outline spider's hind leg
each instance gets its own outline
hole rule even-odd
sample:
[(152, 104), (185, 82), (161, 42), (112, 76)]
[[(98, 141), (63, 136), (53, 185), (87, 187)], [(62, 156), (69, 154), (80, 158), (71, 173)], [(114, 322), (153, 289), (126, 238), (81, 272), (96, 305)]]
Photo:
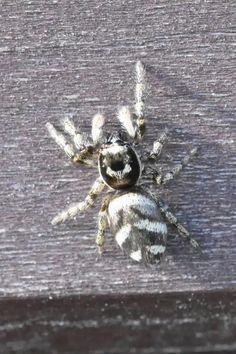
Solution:
[(180, 223), (176, 216), (173, 213), (167, 204), (160, 198), (158, 198), (157, 201), (159, 207), (161, 212), (164, 217), (171, 225), (175, 226), (178, 232), (179, 236), (183, 239), (188, 241), (192, 247), (200, 251), (201, 249), (198, 243), (195, 239), (191, 237), (189, 231), (181, 224)]

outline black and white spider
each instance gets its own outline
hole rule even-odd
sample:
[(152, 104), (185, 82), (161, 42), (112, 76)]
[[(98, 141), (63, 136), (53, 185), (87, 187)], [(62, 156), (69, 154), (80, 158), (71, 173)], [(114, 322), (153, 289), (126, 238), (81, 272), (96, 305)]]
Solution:
[[(103, 250), (105, 241), (105, 228), (109, 227), (121, 249), (134, 260), (138, 262), (151, 263), (158, 262), (165, 251), (167, 238), (167, 226), (163, 219), (175, 226), (180, 236), (188, 240), (194, 248), (199, 248), (198, 243), (192, 238), (187, 230), (182, 226), (169, 208), (159, 196), (154, 196), (149, 189), (140, 184), (145, 170), (141, 164), (151, 159), (154, 162), (158, 160), (167, 137), (166, 132), (162, 133), (159, 139), (153, 143), (153, 147), (146, 160), (141, 162), (143, 158), (138, 156), (135, 146), (141, 142), (145, 129), (144, 108), (145, 68), (139, 60), (136, 64), (136, 78), (134, 114), (126, 107), (121, 107), (118, 113), (118, 118), (123, 129), (116, 133), (109, 133), (105, 131), (105, 118), (101, 113), (97, 114), (93, 117), (91, 136), (77, 130), (72, 120), (68, 118), (63, 119), (64, 130), (71, 138), (72, 142), (68, 142), (63, 134), (56, 130), (52, 124), (47, 123), (47, 128), (51, 136), (73, 162), (94, 167), (98, 166), (99, 174), (84, 201), (70, 206), (55, 217), (52, 221), (54, 225), (75, 217), (80, 212), (84, 212), (94, 204), (97, 197), (106, 187), (109, 193), (104, 197), (99, 215), (96, 241), (100, 254)], [(196, 152), (195, 147), (182, 161), (166, 174), (153, 173), (153, 179), (157, 185), (165, 184), (174, 178), (182, 169)]]

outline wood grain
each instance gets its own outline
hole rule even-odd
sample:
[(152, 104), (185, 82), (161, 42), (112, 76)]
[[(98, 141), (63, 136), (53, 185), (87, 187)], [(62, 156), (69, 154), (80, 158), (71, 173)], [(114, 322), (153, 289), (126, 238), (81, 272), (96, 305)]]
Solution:
[(235, 333), (236, 329), (235, 318), (235, 293), (230, 292), (226, 294), (218, 291), (207, 293), (187, 293), (151, 294), (145, 296), (133, 295), (118, 296), (114, 295), (109, 297), (102, 295), (91, 297), (86, 296), (55, 299), (14, 299), (0, 302), (1, 317), (0, 348), (0, 353), (32, 353), (36, 354), (55, 353), (90, 353), (94, 354), (103, 353), (199, 353), (220, 353), (235, 352)]
[[(1, 71), (0, 130), (1, 154), (0, 191), (2, 208), (0, 237), (1, 297), (5, 299), (39, 297), (91, 296), (136, 295), (145, 296), (149, 294), (217, 291), (221, 289), (223, 294), (236, 289), (236, 223), (235, 168), (236, 164), (235, 123), (235, 1), (133, 1), (47, 1), (4, 1), (0, 4), (0, 61)], [(200, 146), (200, 152), (173, 184), (156, 192), (161, 193), (201, 245), (203, 252), (201, 257), (179, 241), (171, 230), (166, 258), (160, 266), (148, 268), (132, 263), (121, 254), (112, 237), (108, 237), (106, 251), (101, 260), (97, 255), (94, 241), (99, 200), (95, 208), (68, 224), (52, 227), (50, 221), (56, 213), (70, 203), (82, 199), (98, 174), (94, 171), (71, 165), (48, 136), (45, 127), (46, 122), (57, 124), (66, 114), (72, 114), (83, 130), (89, 132), (92, 116), (98, 111), (105, 112), (110, 130), (118, 129), (117, 108), (122, 104), (133, 104), (134, 64), (138, 58), (146, 64), (148, 81), (147, 114), (148, 128), (144, 146), (148, 146), (165, 127), (169, 128), (171, 137), (165, 152), (173, 158), (162, 158), (164, 168), (177, 162), (191, 146)], [(231, 349), (236, 345), (235, 341), (228, 344)]]

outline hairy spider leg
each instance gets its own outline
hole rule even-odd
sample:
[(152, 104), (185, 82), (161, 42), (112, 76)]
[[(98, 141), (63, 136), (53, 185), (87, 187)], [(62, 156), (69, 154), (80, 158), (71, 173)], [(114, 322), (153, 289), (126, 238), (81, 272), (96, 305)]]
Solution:
[(91, 133), (94, 145), (95, 145), (100, 142), (103, 138), (104, 134), (103, 132), (103, 128), (105, 124), (105, 118), (102, 113), (98, 113), (94, 115), (92, 122), (92, 128)]
[(110, 201), (113, 196), (112, 195), (108, 195), (110, 196), (107, 196), (103, 199), (101, 207), (99, 212), (98, 221), (98, 230), (96, 238), (96, 243), (98, 247), (98, 250), (99, 254), (102, 254), (104, 249), (105, 239), (105, 230), (107, 226), (107, 209)]
[(52, 124), (48, 122), (46, 125), (47, 128), (49, 133), (52, 138), (56, 143), (65, 153), (73, 162), (80, 163), (84, 164), (91, 167), (95, 167), (96, 166), (93, 161), (87, 159), (87, 157), (92, 155), (93, 153), (93, 147), (89, 146), (85, 148), (78, 152), (76, 151), (76, 147), (81, 146), (80, 142), (78, 141), (82, 139), (82, 134), (75, 134), (74, 129), (73, 131), (74, 127), (72, 121), (67, 118), (63, 124), (65, 129), (67, 133), (74, 137), (74, 144), (70, 142), (67, 141), (64, 135), (57, 130)]
[(157, 202), (161, 212), (164, 217), (169, 223), (177, 228), (178, 233), (181, 237), (183, 239), (188, 241), (192, 247), (200, 251), (201, 250), (199, 245), (197, 241), (193, 238), (190, 235), (189, 231), (181, 224), (180, 223), (177, 218), (167, 204), (161, 198), (157, 197)]
[(145, 68), (141, 61), (137, 61), (135, 68), (136, 70), (136, 76), (135, 97), (135, 103), (134, 107), (136, 116), (136, 132), (135, 141), (139, 142), (142, 138), (144, 134), (145, 130), (145, 126), (144, 109), (145, 108), (144, 101), (144, 93), (146, 86), (146, 73)]
[(67, 220), (74, 218), (79, 212), (83, 212), (93, 206), (97, 197), (103, 190), (105, 186), (105, 184), (102, 179), (99, 176), (95, 181), (90, 190), (84, 201), (77, 203), (69, 205), (69, 207), (64, 210), (57, 215), (53, 218), (52, 223), (54, 225), (56, 224), (65, 222)]
[(198, 149), (197, 148), (193, 148), (180, 162), (181, 163), (176, 164), (171, 170), (164, 174), (160, 174), (160, 173), (156, 171), (153, 173), (154, 177), (154, 179), (157, 185), (164, 185), (175, 178), (182, 170), (188, 163), (192, 157), (196, 154)]
[(154, 162), (158, 160), (162, 152), (164, 146), (168, 139), (168, 132), (166, 128), (160, 135), (157, 140), (154, 141), (153, 146), (153, 147), (150, 153), (149, 152), (148, 160), (150, 160)]
[(135, 138), (136, 132), (133, 116), (128, 106), (123, 106), (118, 110), (118, 114), (117, 117), (120, 122), (122, 126), (126, 131), (129, 137), (133, 139)]

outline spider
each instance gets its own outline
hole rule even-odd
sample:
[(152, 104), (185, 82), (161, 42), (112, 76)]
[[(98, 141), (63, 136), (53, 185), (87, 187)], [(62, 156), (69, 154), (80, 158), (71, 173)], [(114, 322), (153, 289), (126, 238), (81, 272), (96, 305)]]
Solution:
[[(105, 119), (102, 113), (96, 114), (92, 120), (91, 136), (77, 130), (71, 118), (64, 118), (62, 122), (65, 131), (70, 138), (70, 141), (50, 123), (46, 124), (49, 134), (74, 163), (80, 163), (86, 166), (98, 168), (99, 174), (84, 200), (70, 206), (58, 214), (52, 221), (53, 225), (64, 222), (75, 217), (78, 213), (83, 212), (94, 205), (98, 195), (106, 188), (107, 193), (102, 202), (98, 220), (98, 230), (96, 238), (99, 253), (103, 253), (105, 241), (105, 230), (108, 226), (115, 237), (116, 241), (125, 254), (136, 262), (151, 263), (159, 263), (165, 251), (167, 239), (167, 222), (174, 226), (182, 238), (189, 241), (195, 249), (200, 249), (197, 241), (191, 237), (188, 231), (179, 221), (167, 205), (160, 197), (153, 194), (148, 187), (141, 183), (142, 178), (149, 172), (142, 166), (149, 161), (157, 162), (167, 139), (167, 133), (163, 132), (153, 145), (152, 149), (146, 157), (138, 155), (136, 147), (142, 140), (145, 130), (144, 105), (144, 94), (146, 83), (145, 66), (139, 61), (135, 65), (136, 77), (134, 113), (126, 106), (121, 107), (118, 112), (118, 119), (122, 127), (118, 132), (112, 133), (105, 131)], [(176, 176), (189, 161), (192, 156), (196, 154), (197, 149), (193, 148), (183, 159), (183, 160), (167, 173), (163, 174), (153, 170), (152, 175), (154, 183), (159, 186), (164, 185), (173, 180)]]

